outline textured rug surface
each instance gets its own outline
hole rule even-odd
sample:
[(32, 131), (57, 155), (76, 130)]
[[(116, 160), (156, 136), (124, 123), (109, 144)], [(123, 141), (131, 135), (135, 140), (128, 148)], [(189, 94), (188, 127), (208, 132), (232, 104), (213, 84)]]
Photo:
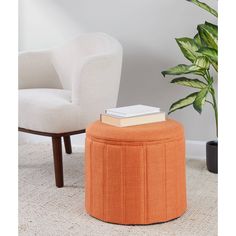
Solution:
[(34, 235), (51, 236), (98, 236), (102, 235), (107, 236), (141, 236), (145, 235), (149, 236), (210, 236), (217, 235), (217, 175), (212, 174), (207, 171), (203, 160), (199, 160), (191, 159), (187, 161), (187, 192), (188, 208), (186, 213), (181, 217), (168, 223), (156, 224), (145, 226), (127, 226), (105, 223), (87, 215), (84, 208), (84, 159), (83, 154), (74, 148), (72, 156), (64, 154), (64, 173), (65, 187), (60, 189), (56, 188), (54, 184), (54, 174), (51, 144), (28, 144), (19, 146), (19, 235), (22, 236), (26, 235), (30, 236)]

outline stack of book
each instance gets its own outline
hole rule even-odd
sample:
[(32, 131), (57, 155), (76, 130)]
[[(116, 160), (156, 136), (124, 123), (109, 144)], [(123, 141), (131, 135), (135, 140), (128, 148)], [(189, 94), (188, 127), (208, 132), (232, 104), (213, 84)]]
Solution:
[(165, 112), (160, 111), (160, 108), (143, 105), (132, 105), (134, 106), (130, 106), (115, 108), (105, 110), (105, 114), (101, 114), (100, 118), (101, 122), (107, 124), (118, 127), (124, 127), (138, 125), (151, 123), (164, 121), (166, 120), (165, 116)]

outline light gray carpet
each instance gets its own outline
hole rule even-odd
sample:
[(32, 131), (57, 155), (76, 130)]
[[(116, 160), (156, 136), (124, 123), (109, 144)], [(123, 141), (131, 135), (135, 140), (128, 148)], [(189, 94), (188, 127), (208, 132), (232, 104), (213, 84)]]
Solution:
[(176, 220), (167, 223), (144, 226), (125, 226), (106, 223), (95, 219), (86, 214), (84, 207), (84, 163), (83, 154), (74, 149), (74, 154), (70, 155), (64, 155), (64, 169), (65, 187), (60, 189), (56, 188), (54, 184), (54, 176), (52, 156), (52, 150), (50, 144), (28, 144), (19, 146), (19, 236), (27, 235), (30, 236), (36, 235), (49, 236), (98, 236), (102, 235), (107, 236), (125, 236), (129, 235), (134, 236), (152, 235), (159, 236), (195, 236), (208, 236), (217, 235), (217, 176), (208, 172), (205, 167), (205, 162), (201, 160), (188, 160), (187, 165), (187, 188), (188, 210), (184, 215)]

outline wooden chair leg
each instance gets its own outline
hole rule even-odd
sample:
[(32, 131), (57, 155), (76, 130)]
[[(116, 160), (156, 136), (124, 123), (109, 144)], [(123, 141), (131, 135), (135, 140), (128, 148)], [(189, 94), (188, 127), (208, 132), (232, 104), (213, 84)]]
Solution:
[(53, 152), (54, 162), (54, 168), (55, 176), (56, 186), (59, 188), (64, 186), (63, 173), (63, 167), (62, 152), (62, 148), (61, 137), (52, 137)]
[(67, 154), (71, 154), (72, 153), (72, 149), (70, 136), (65, 136), (63, 137), (64, 141), (65, 149)]

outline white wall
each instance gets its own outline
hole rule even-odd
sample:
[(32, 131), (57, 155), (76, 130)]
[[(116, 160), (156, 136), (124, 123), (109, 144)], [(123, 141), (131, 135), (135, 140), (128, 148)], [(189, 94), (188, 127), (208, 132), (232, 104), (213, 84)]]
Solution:
[[(180, 63), (187, 63), (179, 50), (174, 38), (186, 36), (192, 37), (196, 31), (196, 25), (207, 20), (216, 23), (216, 19), (197, 7), (184, 0), (67, 0), (19, 0), (19, 14), (20, 18), (19, 31), (19, 46), (20, 50), (25, 50), (46, 48), (57, 45), (83, 32), (98, 31), (106, 32), (119, 39), (123, 46), (124, 50), (124, 60), (122, 77), (118, 105), (128, 105), (140, 103), (150, 105), (160, 106), (163, 110), (167, 111), (172, 102), (190, 93), (191, 89), (174, 86), (169, 83), (170, 79), (164, 79), (160, 73), (163, 70)], [(170, 116), (180, 121), (185, 125), (187, 139), (194, 140), (207, 140), (215, 138), (215, 126), (213, 113), (211, 107), (207, 105), (200, 117), (191, 107), (177, 112)], [(206, 2), (217, 8), (217, 0), (208, 0)]]

